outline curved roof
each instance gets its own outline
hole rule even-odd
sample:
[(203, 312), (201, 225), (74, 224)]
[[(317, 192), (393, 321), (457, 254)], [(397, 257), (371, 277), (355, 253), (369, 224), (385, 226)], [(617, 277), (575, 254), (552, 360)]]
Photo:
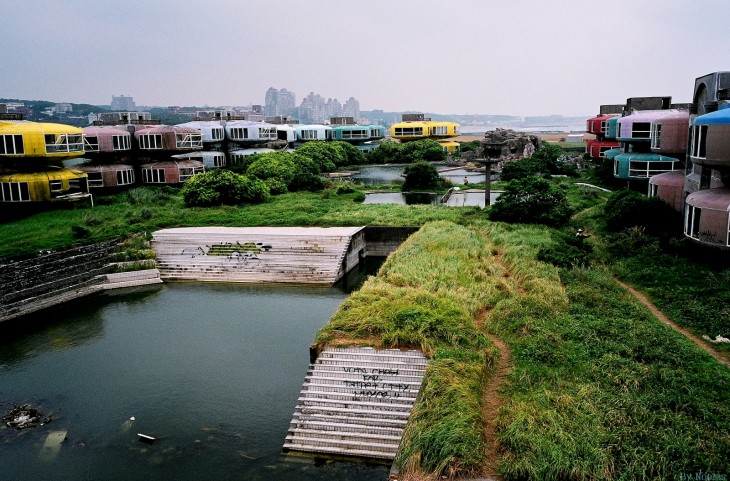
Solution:
[[(639, 111), (630, 115), (620, 118), (618, 123), (629, 122), (652, 122), (659, 119), (673, 116), (678, 114), (682, 114), (683, 111), (672, 109), (667, 110), (657, 110)], [(686, 111), (683, 112), (688, 115)]]
[(656, 119), (655, 123), (665, 123), (673, 121), (683, 123), (688, 123), (689, 118), (690, 116), (689, 111), (683, 110), (679, 110), (681, 111), (676, 111), (672, 114), (664, 116), (660, 118)]
[(616, 156), (614, 160), (621, 161), (669, 161), (678, 162), (678, 159), (671, 157), (658, 154), (654, 153), (641, 153), (632, 152), (628, 153), (623, 153)]
[(22, 121), (0, 121), (0, 133), (25, 133), (42, 131), (47, 133), (70, 134), (82, 134), (83, 132), (81, 128), (62, 124), (42, 122)]
[(158, 134), (168, 133), (172, 132), (177, 133), (185, 133), (196, 134), (200, 135), (200, 131), (194, 128), (175, 126), (162, 125), (158, 126), (151, 126), (140, 129), (135, 132), (135, 136), (139, 135)]
[(730, 188), (716, 188), (697, 191), (689, 195), (686, 199), (686, 204), (697, 207), (706, 208), (730, 212)]
[(179, 168), (200, 168), (204, 167), (204, 163), (196, 160), (169, 160), (167, 161), (159, 161), (150, 163), (142, 164), (140, 168), (161, 168), (168, 167), (175, 164)]
[(598, 116), (587, 119), (587, 121), (600, 121), (607, 120), (614, 117), (618, 117), (620, 115), (616, 114), (605, 114), (603, 115), (598, 115)]
[(116, 127), (94, 126), (90, 126), (82, 128), (84, 135), (122, 135), (129, 135), (131, 138), (131, 134), (127, 130)]
[(133, 166), (128, 164), (83, 164), (75, 167), (85, 172), (99, 172), (112, 171), (112, 172), (128, 170), (133, 168)]
[(717, 111), (696, 117), (693, 121), (693, 125), (699, 125), (722, 124), (730, 124), (730, 108), (725, 108)]
[(5, 182), (32, 182), (52, 180), (72, 179), (82, 177), (87, 177), (86, 173), (80, 170), (59, 168), (56, 169), (48, 168), (48, 170), (28, 172), (18, 172), (0, 175), (0, 181)]
[(685, 174), (683, 170), (677, 170), (673, 171), (655, 175), (649, 179), (649, 183), (655, 185), (682, 187), (684, 186), (685, 178)]

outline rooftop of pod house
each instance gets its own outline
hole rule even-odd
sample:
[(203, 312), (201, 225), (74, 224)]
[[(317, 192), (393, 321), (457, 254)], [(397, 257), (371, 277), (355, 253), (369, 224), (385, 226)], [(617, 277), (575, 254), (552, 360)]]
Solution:
[(618, 120), (617, 135), (617, 139), (622, 142), (649, 142), (651, 138), (651, 124), (657, 120), (675, 115), (682, 111), (670, 109), (666, 110), (658, 110), (640, 111), (623, 117)]
[(61, 124), (16, 120), (4, 121), (0, 120), (0, 135), (4, 139), (0, 144), (0, 159), (15, 158), (27, 159), (32, 158), (38, 158), (52, 160), (62, 160), (82, 156), (84, 152), (83, 132), (81, 128)]
[(692, 120), (692, 129), (690, 157), (694, 163), (715, 168), (723, 168), (730, 167), (730, 133), (730, 106), (717, 111), (696, 117)]

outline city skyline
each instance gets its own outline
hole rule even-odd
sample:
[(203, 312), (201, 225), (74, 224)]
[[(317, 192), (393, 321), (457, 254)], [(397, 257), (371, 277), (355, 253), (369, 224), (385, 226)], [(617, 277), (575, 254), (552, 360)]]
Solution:
[[(694, 78), (710, 72), (728, 69), (724, 50), (730, 37), (723, 24), (730, 7), (726, 0), (707, 0), (699, 5), (688, 0), (619, 0), (592, 8), (581, 0), (507, 2), (454, 0), (447, 5), (433, 0), (390, 2), (376, 0), (357, 10), (349, 3), (321, 0), (279, 8), (231, 0), (213, 0), (205, 5), (187, 0), (129, 1), (123, 4), (78, 0), (61, 8), (52, 0), (7, 0), (0, 4), (0, 21), (4, 34), (3, 51), (7, 66), (0, 90), (0, 97), (101, 104), (120, 92), (134, 97), (138, 105), (237, 105), (262, 104), (269, 86), (284, 86), (299, 98), (318, 91), (336, 99), (358, 98), (362, 110), (408, 111), (529, 116), (557, 114), (576, 116), (596, 113), (599, 104), (623, 103), (629, 97), (671, 95), (674, 102), (690, 102)], [(201, 26), (212, 29), (216, 35), (201, 35)]]

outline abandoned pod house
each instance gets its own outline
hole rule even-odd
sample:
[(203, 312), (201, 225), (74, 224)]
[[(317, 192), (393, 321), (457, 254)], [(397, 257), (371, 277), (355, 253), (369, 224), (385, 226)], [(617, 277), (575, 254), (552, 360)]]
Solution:
[(0, 120), (0, 203), (38, 203), (74, 201), (90, 197), (86, 173), (79, 170), (65, 169), (53, 164), (57, 164), (64, 160), (81, 157), (84, 153), (83, 133), (81, 129), (61, 124), (32, 122), (20, 120)]
[(720, 249), (730, 249), (730, 72), (722, 71), (712, 73), (696, 78), (692, 104), (672, 104), (669, 97), (641, 97), (627, 99), (623, 116), (615, 120), (609, 118), (606, 133), (610, 137), (613, 121), (617, 126), (615, 136), (622, 146), (620, 155), (614, 150), (605, 151), (605, 157), (614, 159), (614, 176), (634, 181), (648, 177), (648, 195), (662, 199), (684, 215), (684, 236), (697, 244)]
[(448, 140), (459, 135), (459, 129), (460, 125), (458, 123), (442, 121), (433, 121), (422, 114), (403, 114), (402, 118), (402, 122), (394, 124), (390, 128), (391, 137), (399, 140), (403, 142), (418, 140), (431, 139), (441, 143), (445, 151), (452, 153), (458, 150), (458, 143), (452, 142)]

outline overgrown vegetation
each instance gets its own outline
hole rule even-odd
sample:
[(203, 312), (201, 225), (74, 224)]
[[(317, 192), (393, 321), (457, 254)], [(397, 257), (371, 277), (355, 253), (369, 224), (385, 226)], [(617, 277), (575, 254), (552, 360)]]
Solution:
[[(238, 174), (228, 170), (216, 169), (192, 177), (183, 187), (181, 192), (187, 206), (196, 207), (204, 207), (222, 205), (228, 205), (251, 204), (265, 202), (269, 199), (270, 186), (258, 179)], [(149, 214), (147, 221), (154, 215)]]
[(540, 176), (549, 177), (552, 175), (566, 175), (572, 177), (578, 177), (579, 175), (575, 165), (563, 162), (560, 160), (564, 153), (563, 149), (554, 144), (544, 142), (542, 145), (531, 157), (519, 160), (507, 162), (503, 167), (501, 174), (501, 180), (506, 181), (521, 179), (532, 176)]
[(437, 170), (433, 164), (424, 161), (420, 161), (409, 165), (404, 169), (405, 181), (402, 187), (402, 191), (409, 191), (423, 189), (438, 189), (442, 187), (444, 183)]
[(433, 140), (418, 140), (403, 143), (389, 142), (383, 142), (375, 149), (367, 155), (369, 163), (380, 164), (398, 164), (411, 163), (420, 161), (437, 162), (445, 160), (447, 155), (439, 143)]
[[(730, 450), (730, 378), (728, 371), (684, 338), (652, 318), (648, 312), (613, 281), (614, 274), (648, 294), (671, 319), (699, 335), (730, 337), (730, 267), (703, 259), (680, 237), (657, 228), (675, 217), (659, 204), (627, 190), (611, 195), (572, 185), (571, 179), (517, 178), (506, 184), (504, 193), (490, 211), (495, 220), (511, 201), (509, 224), (489, 222), (481, 209), (436, 206), (359, 205), (363, 188), (348, 182), (326, 183), (319, 174), (350, 163), (346, 147), (329, 154), (320, 147), (310, 147), (307, 157), (289, 153), (281, 165), (261, 161), (261, 177), (284, 179), (288, 174), (265, 177), (283, 166), (298, 173), (287, 184), (287, 191), (326, 188), (321, 192), (281, 193), (265, 204), (186, 207), (184, 190), (143, 187), (112, 196), (96, 198), (97, 207), (46, 212), (2, 225), (0, 257), (130, 235), (117, 261), (144, 263), (152, 254), (146, 243), (150, 232), (165, 227), (210, 225), (233, 226), (272, 226), (425, 225), (357, 292), (352, 295), (317, 336), (316, 344), (361, 345), (422, 349), (431, 359), (419, 402), (408, 424), (399, 461), (405, 473), (425, 471), (432, 476), (480, 475), (489, 454), (483, 435), (482, 395), (495, 365), (496, 353), (486, 334), (498, 336), (508, 344), (513, 359), (512, 372), (502, 390), (505, 403), (499, 414), (500, 472), (505, 479), (676, 479), (684, 473), (708, 472), (727, 473), (727, 454)], [(576, 227), (587, 228), (594, 236), (582, 241), (575, 236)], [(400, 144), (385, 143), (381, 147), (393, 154)], [(714, 345), (716, 349), (730, 352), (730, 346)], [(244, 171), (262, 158), (255, 155)]]
[(535, 223), (553, 226), (559, 226), (566, 223), (572, 212), (567, 200), (566, 194), (558, 188), (553, 186), (548, 180), (534, 176), (513, 179), (504, 185), (504, 191), (496, 200), (489, 213), (490, 219), (518, 223)]
[(473, 321), (478, 313), (512, 288), (503, 275), (503, 269), (495, 259), (490, 246), (478, 232), (450, 223), (433, 223), (425, 226), (386, 261), (376, 278), (371, 278), (341, 306), (331, 320), (318, 334), (316, 344), (321, 347), (333, 343), (340, 345), (372, 345), (380, 347), (421, 349), (431, 359), (420, 397), (425, 401), (417, 404), (406, 431), (400, 461), (408, 469), (420, 469), (450, 475), (476, 473), (485, 462), (484, 443), (481, 433), (482, 419), (480, 406), (484, 383), (493, 365), (495, 350)]

